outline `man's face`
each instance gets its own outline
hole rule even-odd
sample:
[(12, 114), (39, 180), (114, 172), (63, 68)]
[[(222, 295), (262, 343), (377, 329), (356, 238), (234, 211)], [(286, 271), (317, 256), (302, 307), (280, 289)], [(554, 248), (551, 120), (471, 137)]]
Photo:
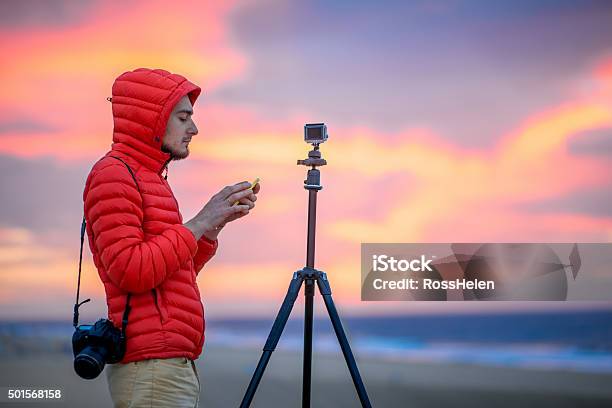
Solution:
[(189, 154), (188, 145), (192, 137), (198, 133), (198, 129), (192, 119), (193, 109), (188, 96), (184, 96), (175, 106), (169, 118), (161, 149), (162, 151), (170, 154), (172, 160), (178, 160), (186, 158)]

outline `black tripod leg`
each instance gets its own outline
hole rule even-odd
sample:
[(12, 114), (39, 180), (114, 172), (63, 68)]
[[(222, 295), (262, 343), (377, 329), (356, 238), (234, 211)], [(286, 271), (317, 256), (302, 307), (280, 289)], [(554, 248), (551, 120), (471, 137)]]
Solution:
[(371, 408), (371, 404), (361, 377), (355, 360), (341, 323), (339, 316), (331, 295), (331, 288), (325, 273), (321, 272), (318, 276), (317, 281), (320, 292), (323, 298), (329, 315), (335, 332), (343, 353), (347, 365), (360, 400), (362, 407)]
[(249, 407), (251, 403), (258, 386), (272, 353), (277, 345), (284, 328), (289, 317), (303, 281), (301, 275), (296, 272), (294, 274), (286, 295), (275, 320), (263, 349), (263, 352), (241, 403), (239, 407), (244, 408)]
[(312, 353), (313, 314), (313, 309), (314, 289), (315, 283), (314, 279), (305, 279), (305, 309), (304, 332), (304, 343), (303, 366), (303, 380), (302, 403), (302, 408), (310, 408), (311, 390), (311, 375)]

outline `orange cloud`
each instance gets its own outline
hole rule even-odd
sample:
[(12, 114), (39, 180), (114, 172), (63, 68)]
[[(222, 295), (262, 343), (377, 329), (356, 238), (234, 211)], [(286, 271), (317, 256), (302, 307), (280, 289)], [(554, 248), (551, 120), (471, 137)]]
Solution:
[(92, 11), (87, 19), (76, 24), (24, 30), (1, 30), (0, 53), (7, 56), (0, 67), (0, 73), (5, 80), (0, 98), (0, 120), (25, 122), (36, 120), (59, 130), (58, 134), (5, 134), (2, 138), (1, 152), (27, 157), (35, 157), (47, 154), (63, 159), (98, 156), (110, 145), (112, 128), (110, 105), (105, 99), (110, 93), (114, 78), (125, 71), (139, 67), (157, 67), (180, 73), (201, 85), (206, 93), (231, 78), (239, 77), (245, 69), (245, 58), (232, 47), (228, 37), (225, 21), (234, 2), (182, 2), (180, 7), (157, 1), (124, 4), (103, 2)]
[[(567, 139), (578, 132), (612, 125), (612, 110), (610, 106), (585, 103), (579, 103), (534, 116), (519, 129), (507, 135), (493, 152), (462, 152), (455, 149), (428, 149), (426, 145), (413, 148), (410, 141), (394, 147), (379, 146), (377, 150), (364, 143), (360, 154), (365, 157), (368, 152), (375, 152), (392, 164), (400, 160), (399, 155), (407, 160), (397, 168), (418, 176), (418, 180), (404, 195), (382, 221), (371, 222), (366, 218), (358, 220), (341, 220), (329, 227), (329, 232), (339, 238), (356, 242), (410, 242), (428, 240), (456, 240), (457, 233), (474, 241), (485, 240), (529, 239), (537, 226), (537, 217), (535, 224), (521, 223), (526, 229), (510, 238), (504, 231), (514, 228), (507, 221), (507, 207), (520, 202), (558, 196), (570, 191), (605, 182), (606, 164), (570, 157), (566, 150)], [(551, 228), (547, 239), (554, 239), (557, 229)], [(525, 221), (528, 216), (520, 212)], [(449, 234), (439, 234), (442, 229)], [(483, 224), (483, 217), (489, 221)], [(451, 226), (444, 229), (444, 223)], [(455, 227), (463, 225), (463, 230)]]
[(229, 78), (236, 77), (244, 68), (244, 59), (230, 47), (225, 24), (226, 16), (233, 6), (233, 2), (183, 2), (180, 7), (169, 7), (166, 2), (154, 1), (143, 1), (127, 4), (102, 3), (91, 12), (91, 16), (83, 22), (59, 28), (49, 28), (24, 31), (4, 31), (0, 49), (4, 54), (13, 56), (3, 63), (2, 72), (15, 79), (3, 93), (5, 101), (12, 96), (22, 96), (27, 100), (40, 93), (27, 93), (42, 82), (57, 77), (75, 81), (75, 91), (83, 94), (85, 89), (78, 87), (80, 80), (95, 78), (106, 81), (110, 90), (109, 79), (122, 72), (139, 66), (162, 67), (173, 69), (202, 82), (207, 90)]

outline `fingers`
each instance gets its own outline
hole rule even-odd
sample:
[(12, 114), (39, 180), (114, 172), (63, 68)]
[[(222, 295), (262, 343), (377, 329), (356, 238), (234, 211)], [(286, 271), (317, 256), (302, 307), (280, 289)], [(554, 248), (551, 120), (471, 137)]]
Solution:
[[(255, 205), (254, 200), (253, 200), (250, 195), (249, 197), (245, 197), (239, 200), (238, 203), (246, 205), (250, 206), (249, 207), (249, 209), (253, 209)], [(256, 200), (256, 197), (255, 198)]]
[(260, 188), (260, 183), (258, 183), (254, 186), (253, 190), (254, 194), (257, 194), (259, 192)]
[(243, 189), (243, 190), (233, 193), (225, 200), (231, 205), (237, 201), (240, 201), (241, 199), (249, 197), (250, 201), (256, 201), (252, 198), (256, 198), (252, 191), (248, 189)]
[(230, 222), (238, 218), (241, 218), (249, 213), (249, 206), (247, 205), (240, 204), (238, 205), (226, 208), (223, 212), (224, 214), (224, 222)]
[(224, 187), (219, 193), (223, 198), (226, 198), (238, 192), (249, 188), (250, 187), (250, 183), (246, 181), (242, 181), (244, 182), (237, 183), (233, 185)]
[(250, 209), (249, 205), (241, 204), (237, 204), (237, 205), (229, 207), (228, 207), (223, 211), (225, 215), (229, 215), (241, 212), (248, 212)]

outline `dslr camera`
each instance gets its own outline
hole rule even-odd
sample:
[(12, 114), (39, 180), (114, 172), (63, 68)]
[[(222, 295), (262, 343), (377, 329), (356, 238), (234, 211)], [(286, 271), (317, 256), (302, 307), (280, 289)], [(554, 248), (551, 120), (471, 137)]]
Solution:
[(106, 364), (113, 364), (121, 361), (125, 353), (126, 345), (125, 337), (122, 330), (117, 329), (112, 322), (106, 319), (99, 319), (94, 325), (81, 325), (77, 326), (73, 335), (72, 340), (74, 359), (74, 369), (79, 376), (85, 379), (94, 379), (102, 372)]

